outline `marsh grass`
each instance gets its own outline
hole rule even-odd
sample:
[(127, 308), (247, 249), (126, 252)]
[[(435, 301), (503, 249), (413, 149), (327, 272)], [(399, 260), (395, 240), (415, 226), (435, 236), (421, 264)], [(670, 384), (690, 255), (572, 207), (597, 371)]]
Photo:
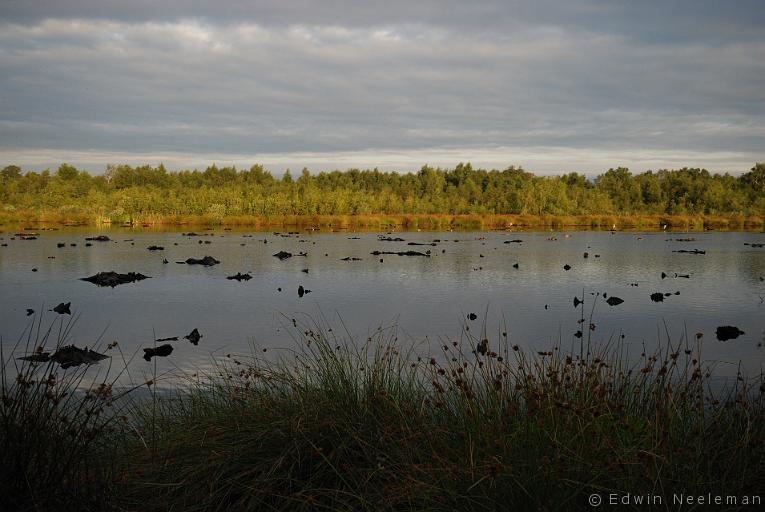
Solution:
[(56, 349), (69, 343), (70, 334), (76, 319), (57, 318), (44, 327), (42, 314), (32, 319), (23, 333), (9, 351), (4, 350), (4, 344), (0, 342), (0, 461), (0, 497), (3, 510), (43, 510), (104, 509), (112, 496), (112, 473), (117, 449), (115, 423), (120, 416), (126, 394), (113, 393), (114, 384), (122, 372), (112, 375), (110, 362), (100, 374), (85, 367), (62, 370), (53, 362), (31, 362), (15, 359), (20, 353), (29, 354)]
[(324, 321), (293, 324), (300, 351), (278, 361), (229, 358), (205, 379), (196, 381), (188, 390), (162, 400), (152, 414), (144, 407), (144, 425), (154, 424), (156, 444), (150, 451), (134, 440), (128, 479), (120, 491), (126, 506), (150, 510), (406, 510), (587, 509), (587, 496), (594, 491), (670, 496), (674, 493), (752, 495), (765, 490), (761, 469), (765, 460), (765, 417), (761, 380), (748, 381), (742, 376), (728, 388), (712, 392), (711, 369), (701, 362), (702, 340), (667, 341), (654, 353), (643, 353), (634, 365), (621, 338), (594, 345), (588, 336), (565, 346), (562, 340), (545, 351), (530, 351), (514, 344), (503, 330), (490, 340), (485, 329), (466, 326), (458, 340), (440, 340), (438, 349), (419, 357), (413, 349), (403, 350), (395, 327), (380, 329), (361, 342)]
[[(621, 336), (595, 343), (590, 329), (581, 339), (560, 340), (543, 350), (532, 350), (511, 339), (503, 327), (490, 336), (485, 322), (466, 322), (459, 337), (414, 345), (394, 327), (381, 328), (359, 340), (338, 324), (321, 317), (307, 320), (287, 319), (297, 350), (281, 352), (279, 358), (229, 356), (216, 361), (208, 375), (197, 374), (157, 392), (157, 370), (140, 397), (136, 387), (115, 391), (116, 376), (109, 380), (94, 368), (63, 371), (53, 365), (18, 361), (10, 356), (68, 342), (72, 323), (57, 319), (45, 329), (39, 319), (2, 359), (0, 487), (3, 510), (507, 510), (588, 510), (587, 497), (593, 491), (669, 496), (676, 492), (687, 494), (758, 495), (765, 489), (765, 413), (762, 376), (752, 380), (741, 375), (725, 387), (712, 386), (713, 368), (702, 361), (703, 338), (662, 339), (655, 353), (625, 343)], [(580, 324), (592, 322), (595, 303), (587, 316), (583, 308)]]

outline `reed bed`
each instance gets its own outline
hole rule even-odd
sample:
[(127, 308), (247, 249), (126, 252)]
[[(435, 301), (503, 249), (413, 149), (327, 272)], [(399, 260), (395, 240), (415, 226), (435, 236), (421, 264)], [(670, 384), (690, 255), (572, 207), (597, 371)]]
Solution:
[(566, 347), (559, 343), (545, 351), (530, 352), (511, 342), (503, 331), (490, 341), (484, 328), (477, 334), (466, 325), (460, 339), (444, 343), (429, 356), (419, 356), (399, 342), (396, 328), (381, 329), (361, 343), (322, 322), (296, 326), (299, 353), (275, 363), (257, 359), (232, 358), (218, 366), (214, 375), (174, 398), (164, 400), (152, 420), (157, 447), (133, 459), (135, 477), (123, 492), (128, 504), (148, 503), (156, 510), (460, 510), (545, 510), (588, 509), (588, 494), (608, 492), (669, 496), (673, 493), (753, 495), (765, 490), (761, 468), (765, 460), (765, 415), (761, 381), (738, 380), (727, 389), (710, 391), (711, 370), (700, 361), (701, 342), (682, 339), (630, 363), (620, 339), (595, 346), (585, 339)]
[[(484, 323), (466, 321), (460, 336), (420, 346), (399, 338), (397, 327), (380, 328), (361, 341), (321, 317), (301, 322), (289, 319), (297, 349), (273, 358), (258, 357), (264, 347), (253, 347), (253, 355), (223, 357), (208, 375), (191, 378), (164, 392), (126, 402), (130, 408), (108, 413), (111, 399), (95, 386), (73, 411), (47, 397), (48, 385), (36, 377), (23, 377), (34, 385), (20, 385), (3, 374), (3, 404), (3, 451), (3, 496), (31, 497), (40, 505), (64, 498), (79, 509), (220, 511), (225, 510), (587, 510), (590, 493), (629, 493), (633, 495), (712, 494), (751, 496), (765, 491), (765, 404), (763, 380), (741, 376), (725, 386), (712, 386), (713, 368), (702, 361), (703, 339), (661, 340), (661, 348), (649, 353), (618, 338), (597, 343), (585, 336), (532, 351), (510, 338), (503, 327), (490, 336)], [(73, 424), (87, 434), (69, 434)], [(30, 368), (45, 377), (53, 370)], [(55, 381), (70, 388), (80, 381)], [(36, 406), (46, 414), (28, 414)]]
[(238, 227), (266, 230), (273, 229), (320, 230), (331, 231), (354, 230), (421, 230), (434, 231), (463, 230), (515, 230), (519, 229), (592, 230), (663, 230), (761, 230), (765, 228), (765, 216), (657, 215), (548, 215), (480, 214), (473, 215), (419, 214), (311, 215), (250, 216), (246, 215), (211, 216), (207, 215), (171, 215), (149, 214), (113, 218), (99, 214), (46, 212), (42, 211), (15, 211), (11, 212), (0, 212), (0, 225), (56, 224), (98, 226), (141, 226), (146, 227), (181, 226)]

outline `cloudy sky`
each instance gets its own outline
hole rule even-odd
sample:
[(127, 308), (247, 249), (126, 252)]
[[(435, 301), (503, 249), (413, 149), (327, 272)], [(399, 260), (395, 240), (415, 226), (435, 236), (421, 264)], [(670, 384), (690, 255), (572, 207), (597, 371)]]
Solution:
[(67, 161), (99, 173), (107, 163), (158, 164), (179, 168), (262, 163), (278, 174), (286, 168), (318, 170), (353, 167), (414, 170), (425, 164), (448, 166), (467, 160), (478, 166), (501, 168), (516, 164), (542, 175), (571, 170), (593, 175), (620, 164), (637, 171), (688, 165), (738, 173), (765, 159), (765, 3), (761, 0), (580, 0), (475, 0), (298, 1), (116, 0), (0, 0), (0, 164), (17, 163), (28, 169), (39, 169)]

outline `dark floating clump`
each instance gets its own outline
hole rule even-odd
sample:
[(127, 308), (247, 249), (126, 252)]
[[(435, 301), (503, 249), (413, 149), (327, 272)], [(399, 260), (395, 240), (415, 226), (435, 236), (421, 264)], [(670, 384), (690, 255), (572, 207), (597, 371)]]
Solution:
[(379, 235), (378, 236), (378, 240), (380, 241), (397, 242), (401, 242), (406, 241), (402, 238), (395, 237), (397, 238), (390, 237), (386, 237)]
[(341, 261), (361, 261), (362, 259), (363, 258), (353, 257), (344, 257), (346, 258), (342, 258)]
[(150, 277), (136, 272), (130, 272), (126, 274), (122, 274), (112, 271), (107, 272), (100, 272), (92, 276), (80, 279), (95, 284), (98, 286), (104, 287), (108, 286), (113, 288), (118, 285), (131, 283), (143, 280)]
[(744, 243), (745, 246), (749, 246), (753, 248), (761, 248), (765, 247), (765, 244), (763, 243)]
[(611, 306), (615, 306), (623, 303), (625, 301), (624, 300), (618, 297), (612, 296), (605, 301)]
[(729, 326), (721, 326), (717, 327), (716, 331), (716, 335), (717, 339), (721, 341), (725, 341), (738, 338), (741, 334), (742, 335), (746, 333), (737, 327), (728, 325)]
[(512, 239), (514, 240), (509, 240), (502, 242), (505, 244), (517, 243), (521, 243), (524, 241), (520, 239)]
[(83, 364), (94, 364), (109, 357), (89, 349), (80, 349), (73, 345), (61, 347), (52, 354), (40, 351), (28, 356), (22, 357), (18, 359), (35, 362), (46, 362), (51, 361), (60, 364), (63, 369), (65, 369)]
[(27, 308), (26, 311), (26, 316), (32, 316), (30, 315), (34, 314), (35, 310), (30, 308)]
[(251, 279), (252, 279), (252, 277), (249, 273), (245, 273), (243, 274), (238, 272), (237, 274), (231, 276), (227, 276), (228, 281), (229, 280), (236, 280), (240, 282), (243, 281), (247, 281)]
[(651, 300), (655, 302), (663, 302), (664, 300), (664, 294), (660, 292), (655, 292), (650, 295)]
[(583, 304), (583, 300), (581, 300), (577, 297), (574, 297), (573, 302), (573, 304), (575, 308), (579, 306), (581, 304)]
[(57, 248), (63, 248), (67, 245), (66, 244), (62, 242), (58, 242), (60, 243), (57, 243)]
[(17, 358), (21, 360), (33, 362), (46, 362), (50, 361), (50, 352), (45, 352), (38, 350), (32, 354)]
[(693, 254), (702, 255), (706, 254), (706, 251), (704, 250), (695, 249), (691, 250), (686, 250), (682, 249), (680, 250), (676, 250), (672, 252), (676, 253), (680, 253)]
[(305, 294), (311, 293), (313, 291), (312, 290), (304, 288), (302, 285), (299, 285), (298, 290), (298, 295), (301, 299)]
[(71, 306), (71, 302), (67, 302), (69, 303), (60, 303), (55, 307), (51, 310), (59, 314), (67, 314), (71, 315), (70, 306)]
[(97, 235), (99, 236), (91, 237), (86, 237), (85, 239), (86, 241), (90, 241), (107, 242), (112, 240), (107, 236), (105, 235)]
[(171, 337), (161, 338), (154, 340), (157, 342), (173, 341), (177, 341), (178, 340), (178, 336), (175, 336)]
[(51, 360), (59, 364), (64, 369), (74, 366), (78, 366), (82, 364), (93, 364), (110, 357), (86, 348), (80, 349), (73, 345), (59, 348), (51, 357)]
[(566, 264), (563, 267), (563, 268), (565, 271), (569, 271), (572, 267), (570, 265)]
[(192, 332), (185, 336), (184, 335), (184, 339), (186, 339), (194, 345), (197, 346), (202, 336), (199, 332), (197, 328), (194, 328)]
[(146, 361), (150, 361), (152, 357), (167, 357), (172, 353), (173, 349), (172, 345), (168, 344), (165, 344), (155, 348), (144, 348), (144, 353), (143, 357)]
[(519, 263), (514, 263), (512, 266), (513, 268), (518, 269), (519, 269)]
[(284, 260), (292, 257), (293, 255), (292, 253), (284, 251), (280, 251), (272, 256), (276, 257), (280, 260)]
[(406, 244), (409, 246), (437, 246), (437, 243), (434, 242), (430, 243), (410, 242)]
[(211, 266), (221, 263), (213, 257), (209, 256), (205, 256), (205, 257), (201, 259), (189, 258), (183, 263), (190, 265), (198, 264), (205, 266)]
[(374, 251), (369, 254), (376, 256), (383, 255), (413, 256), (430, 257), (430, 254), (412, 250), (402, 251), (397, 252), (391, 251)]
[(472, 321), (476, 320), (477, 319), (477, 315), (474, 313), (469, 313), (467, 316), (468, 319)]
[(162, 246), (152, 245), (147, 248), (150, 251), (163, 251), (164, 249), (164, 247)]

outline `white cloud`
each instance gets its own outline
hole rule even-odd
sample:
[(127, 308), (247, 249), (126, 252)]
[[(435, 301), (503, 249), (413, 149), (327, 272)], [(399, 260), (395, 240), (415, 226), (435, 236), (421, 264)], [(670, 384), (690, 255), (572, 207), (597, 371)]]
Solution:
[(541, 174), (549, 175), (576, 172), (594, 176), (616, 166), (626, 166), (635, 173), (668, 168), (699, 167), (715, 172), (747, 171), (758, 158), (758, 153), (716, 151), (636, 150), (629, 148), (598, 149), (588, 148), (522, 146), (476, 147), (436, 147), (420, 149), (381, 149), (339, 152), (306, 152), (238, 154), (234, 153), (110, 152), (95, 150), (53, 150), (42, 148), (26, 151), (0, 149), (0, 159), (16, 163), (26, 169), (54, 169), (63, 161), (98, 174), (103, 171), (106, 165), (112, 163), (126, 163), (133, 166), (163, 164), (171, 170), (186, 169), (203, 169), (213, 163), (219, 166), (236, 166), (242, 170), (256, 163), (263, 165), (277, 176), (287, 169), (294, 171), (307, 166), (312, 172), (357, 168), (404, 172), (416, 171), (425, 165), (453, 168), (458, 162), (471, 162), (474, 168), (503, 169), (513, 165)]

